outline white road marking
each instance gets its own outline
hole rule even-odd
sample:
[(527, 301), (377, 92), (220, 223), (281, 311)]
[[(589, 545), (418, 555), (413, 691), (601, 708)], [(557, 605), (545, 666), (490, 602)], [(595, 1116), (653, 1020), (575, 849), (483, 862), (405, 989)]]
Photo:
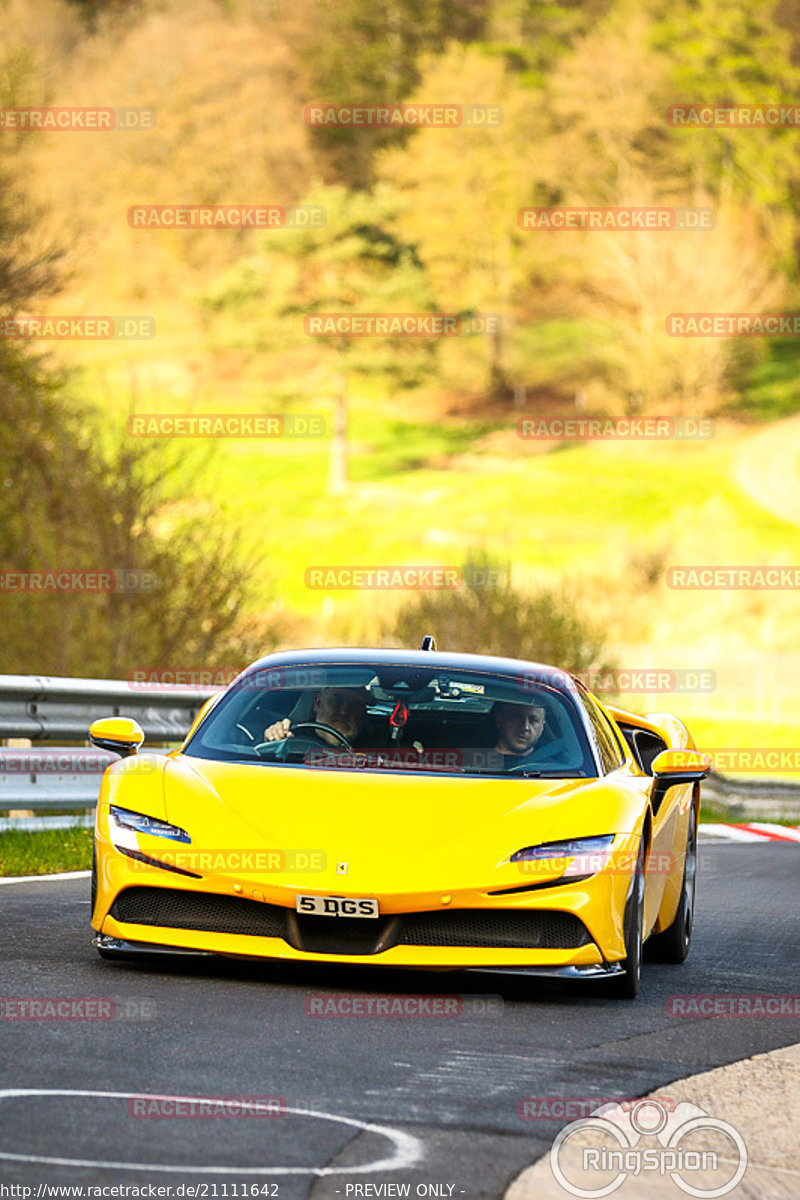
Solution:
[(761, 835), (734, 828), (725, 824), (709, 823), (700, 823), (697, 831), (705, 838), (724, 840), (745, 843), (759, 843), (763, 844), (768, 840)]
[(88, 879), (92, 873), (89, 870), (81, 871), (14, 877), (0, 877), (0, 885), (4, 885), (31, 882), (56, 881), (60, 881), (80, 879)]
[[(310, 1175), (321, 1176), (370, 1173), (380, 1171), (409, 1169), (423, 1159), (423, 1147), (419, 1139), (410, 1134), (385, 1126), (309, 1109), (286, 1107), (284, 1112), (343, 1124), (387, 1138), (395, 1147), (391, 1157), (358, 1166), (340, 1167), (306, 1167), (286, 1166), (242, 1167), (235, 1165), (208, 1165), (204, 1166), (134, 1163), (19, 1154), (0, 1150), (0, 1159), (51, 1165), (137, 1171), (204, 1174), (261, 1175)], [(69, 1089), (1, 1089), (0, 1100), (41, 1096), (52, 1096), (187, 1101), (214, 1103), (219, 1097), (191, 1096)], [(256, 1101), (251, 1107), (269, 1110), (268, 1105)]]
[(800, 842), (800, 831), (797, 827), (777, 825), (773, 823), (759, 822), (750, 822), (746, 824), (748, 829), (764, 834), (773, 839), (783, 841), (783, 840)]

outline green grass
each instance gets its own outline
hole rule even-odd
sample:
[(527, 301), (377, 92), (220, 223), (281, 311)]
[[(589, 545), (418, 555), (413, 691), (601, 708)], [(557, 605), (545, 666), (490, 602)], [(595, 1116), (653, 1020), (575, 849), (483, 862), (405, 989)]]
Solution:
[(10, 830), (0, 833), (0, 876), (37, 875), (68, 871), (87, 870), (91, 868), (93, 830), (80, 828), (32, 831)]
[[(756, 821), (797, 829), (799, 820), (795, 817), (758, 816), (746, 815), (736, 815), (727, 810), (722, 806), (707, 807), (701, 804), (700, 817), (700, 822), (712, 824), (746, 824)], [(756, 804), (752, 800), (748, 805), (752, 809)], [(740, 806), (733, 805), (739, 814)]]
[(741, 388), (739, 408), (744, 415), (764, 420), (774, 420), (793, 415), (798, 409), (797, 377), (800, 370), (800, 345), (792, 338), (769, 341), (767, 356), (755, 366)]

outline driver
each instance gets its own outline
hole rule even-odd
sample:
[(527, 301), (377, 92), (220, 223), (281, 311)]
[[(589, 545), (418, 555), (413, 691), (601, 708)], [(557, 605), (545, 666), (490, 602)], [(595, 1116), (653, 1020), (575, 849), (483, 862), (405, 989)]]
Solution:
[[(316, 692), (313, 703), (314, 721), (328, 725), (340, 732), (351, 745), (363, 730), (366, 715), (367, 695), (365, 689), (356, 687), (328, 687)], [(290, 718), (286, 717), (272, 724), (264, 730), (264, 741), (279, 741), (293, 737)], [(302, 736), (316, 739), (333, 746), (342, 745), (341, 741), (331, 734), (321, 729), (302, 730)]]
[(496, 751), (504, 756), (503, 766), (507, 769), (526, 763), (532, 756), (540, 740), (545, 727), (546, 719), (545, 708), (535, 702), (527, 705), (510, 702), (498, 702), (494, 708), (494, 717), (497, 733)]

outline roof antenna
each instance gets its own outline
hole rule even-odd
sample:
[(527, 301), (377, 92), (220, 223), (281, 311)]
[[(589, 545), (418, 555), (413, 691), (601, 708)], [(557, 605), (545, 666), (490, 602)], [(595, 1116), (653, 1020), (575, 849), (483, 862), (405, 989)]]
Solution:
[(423, 637), (420, 649), (423, 651), (436, 651), (436, 643), (433, 635), (428, 634)]

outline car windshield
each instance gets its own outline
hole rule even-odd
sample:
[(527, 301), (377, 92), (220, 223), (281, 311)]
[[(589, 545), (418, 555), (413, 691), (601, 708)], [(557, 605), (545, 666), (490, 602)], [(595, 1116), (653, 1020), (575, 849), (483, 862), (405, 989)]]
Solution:
[(476, 671), (380, 663), (374, 666), (334, 664), (256, 669), (240, 679), (214, 706), (183, 749), (186, 755), (207, 759), (319, 769), (370, 770), (523, 777), (593, 777), (597, 772), (576, 697), (552, 683), (540, 682), (529, 673), (516, 676)]

